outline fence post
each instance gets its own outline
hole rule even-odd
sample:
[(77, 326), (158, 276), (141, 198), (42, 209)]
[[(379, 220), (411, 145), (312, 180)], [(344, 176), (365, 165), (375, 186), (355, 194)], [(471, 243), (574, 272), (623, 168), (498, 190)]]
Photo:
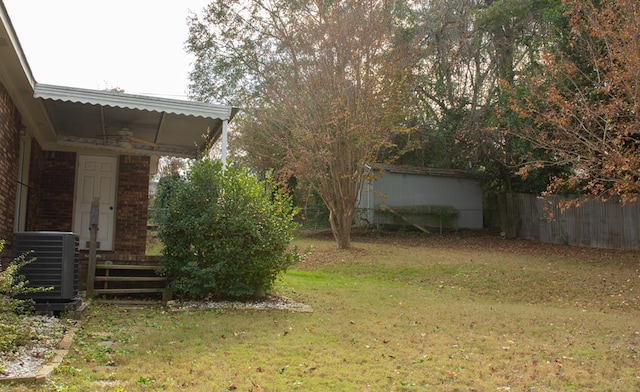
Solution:
[(89, 256), (86, 294), (87, 298), (92, 298), (94, 290), (95, 282), (96, 261), (97, 243), (97, 236), (99, 220), (99, 198), (95, 197), (91, 203), (90, 222)]

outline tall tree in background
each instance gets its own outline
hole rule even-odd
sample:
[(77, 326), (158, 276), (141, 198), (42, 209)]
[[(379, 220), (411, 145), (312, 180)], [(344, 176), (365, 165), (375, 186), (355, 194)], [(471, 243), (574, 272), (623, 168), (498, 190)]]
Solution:
[(521, 171), (522, 176), (528, 175), (528, 169), (548, 165), (570, 165), (572, 169), (563, 176), (556, 177), (549, 187), (549, 191), (576, 189), (596, 195), (631, 195), (640, 193), (640, 6), (637, 0), (596, 1), (586, 0), (565, 0), (570, 31), (565, 41), (552, 52), (547, 52), (544, 58), (544, 71), (532, 80), (532, 93), (526, 101), (514, 101), (514, 107), (523, 118), (532, 120), (533, 126), (519, 131), (517, 135), (527, 139), (535, 146), (549, 152), (550, 160), (535, 160)]
[(551, 16), (556, 13), (561, 0), (432, 0), (416, 11), (418, 21), (424, 28), (414, 30), (416, 34), (421, 34), (421, 66), (417, 91), (418, 103), (414, 120), (417, 131), (397, 141), (401, 162), (426, 166), (449, 167), (483, 170), (491, 189), (502, 192), (511, 191), (514, 187), (513, 180), (518, 178), (514, 172), (527, 155), (530, 144), (509, 133), (509, 129), (519, 127), (522, 120), (511, 112), (504, 86), (517, 87), (524, 76), (538, 68), (540, 51), (552, 37), (550, 33)]
[(400, 127), (410, 106), (413, 88), (414, 46), (401, 28), (411, 27), (404, 17), (406, 10), (404, 1), (368, 0), (268, 0), (237, 1), (214, 0), (203, 15), (191, 19), (188, 50), (196, 55), (196, 65), (191, 75), (193, 95), (198, 98), (240, 102), (246, 107), (246, 115), (238, 128), (246, 154), (262, 158), (260, 165), (278, 165), (279, 173), (286, 177), (293, 176), (307, 184), (318, 193), (330, 212), (330, 223), (339, 248), (348, 248), (357, 199), (366, 174), (366, 164), (373, 162), (379, 150), (389, 142), (391, 133), (405, 131)]
[(421, 57), (416, 94), (416, 105), (415, 116), (412, 120), (417, 130), (410, 134), (397, 136), (396, 145), (387, 153), (399, 155), (399, 162), (419, 166), (470, 168), (465, 146), (457, 142), (458, 131), (463, 127), (473, 101), (474, 86), (484, 86), (484, 81), (476, 78), (478, 48), (474, 44), (474, 14), (477, 8), (477, 0), (436, 0), (428, 2), (424, 2), (420, 8), (413, 8), (416, 21), (421, 27), (411, 31), (417, 35), (415, 42), (420, 42)]
[[(487, 85), (481, 89), (487, 92), (485, 96), (480, 96), (482, 104), (473, 107), (470, 113), (468, 125), (464, 130), (464, 138), (469, 144), (477, 146), (479, 156), (484, 161), (488, 176), (492, 180), (491, 188), (501, 193), (518, 192), (542, 192), (549, 180), (549, 172), (538, 170), (533, 172), (529, 182), (523, 183), (514, 172), (528, 161), (531, 156), (545, 156), (544, 152), (533, 147), (528, 140), (518, 137), (512, 130), (521, 128), (526, 125), (524, 120), (511, 109), (509, 100), (514, 92), (522, 92), (523, 81), (544, 67), (540, 60), (542, 51), (557, 39), (558, 17), (562, 12), (561, 0), (483, 0), (477, 15), (476, 35), (484, 47), (485, 58), (481, 63), (488, 72)], [(521, 93), (520, 98), (527, 95)]]

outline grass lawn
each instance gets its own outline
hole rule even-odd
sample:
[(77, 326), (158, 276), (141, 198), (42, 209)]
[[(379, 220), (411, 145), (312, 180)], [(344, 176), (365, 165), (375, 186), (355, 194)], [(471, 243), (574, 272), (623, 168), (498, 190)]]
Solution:
[(297, 244), (311, 249), (306, 261), (294, 267), (277, 283), (276, 292), (312, 306), (314, 313), (224, 310), (168, 312), (160, 308), (143, 309), (93, 304), (86, 315), (72, 351), (47, 385), (14, 386), (11, 390), (74, 391), (428, 391), (569, 391), (573, 390), (640, 391), (640, 253), (584, 249), (509, 240), (479, 235), (432, 237), (417, 234), (397, 235), (380, 238), (370, 235), (355, 236), (352, 251), (338, 251), (329, 237), (300, 238)]

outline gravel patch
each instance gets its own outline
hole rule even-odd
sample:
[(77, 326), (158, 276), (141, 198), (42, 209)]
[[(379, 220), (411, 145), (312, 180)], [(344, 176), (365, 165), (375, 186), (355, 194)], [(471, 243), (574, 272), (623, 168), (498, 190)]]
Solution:
[(39, 315), (35, 316), (26, 316), (21, 318), (21, 324), (22, 328), (29, 328), (32, 332), (33, 337), (26, 345), (20, 346), (15, 352), (0, 353), (0, 379), (31, 377), (35, 377), (43, 366), (54, 357), (58, 345), (63, 338), (65, 333), (70, 326), (68, 322), (51, 316), (46, 316)]
[(242, 301), (169, 301), (167, 305), (171, 311), (177, 311), (219, 309), (248, 310), (279, 310), (308, 313), (313, 312), (312, 306), (300, 303), (288, 298), (279, 296), (268, 296), (262, 300)]

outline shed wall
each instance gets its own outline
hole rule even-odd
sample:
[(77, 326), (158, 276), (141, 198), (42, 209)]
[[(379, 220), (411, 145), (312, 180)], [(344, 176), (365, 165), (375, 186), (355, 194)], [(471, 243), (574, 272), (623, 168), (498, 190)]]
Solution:
[(459, 213), (455, 226), (459, 228), (479, 229), (483, 227), (483, 193), (478, 181), (470, 178), (421, 175), (417, 174), (388, 172), (383, 176), (377, 179), (372, 183), (365, 184), (361, 196), (360, 207), (368, 210), (367, 219), (374, 224), (380, 223), (373, 212), (382, 205), (391, 206), (415, 206), (419, 205), (450, 206), (457, 209)]

